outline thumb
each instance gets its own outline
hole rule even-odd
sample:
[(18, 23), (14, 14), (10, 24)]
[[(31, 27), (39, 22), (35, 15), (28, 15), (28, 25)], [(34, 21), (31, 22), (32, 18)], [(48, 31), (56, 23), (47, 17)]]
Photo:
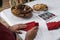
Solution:
[(31, 29), (32, 30), (37, 30), (39, 28), (36, 26)]

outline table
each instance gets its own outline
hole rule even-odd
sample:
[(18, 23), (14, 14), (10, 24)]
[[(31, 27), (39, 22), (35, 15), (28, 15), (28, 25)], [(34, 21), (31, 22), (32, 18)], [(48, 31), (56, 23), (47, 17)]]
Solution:
[[(13, 15), (12, 16), (11, 9), (11, 8), (8, 9), (6, 9), (1, 12), (0, 11), (0, 16), (11, 26), (16, 24), (23, 23), (23, 24), (29, 22), (34, 21), (39, 22), (39, 29), (36, 37), (35, 40), (58, 40), (56, 39), (60, 38), (60, 29), (50, 31), (47, 29), (47, 25), (45, 24), (48, 23), (41, 18), (37, 16), (39, 15), (37, 11), (37, 13), (32, 13), (34, 14), (32, 18), (30, 19), (25, 19), (19, 18)], [(31, 7), (35, 4), (40, 3), (38, 4), (42, 3), (47, 4), (49, 8), (49, 10), (47, 11), (54, 13), (56, 16), (57, 14), (57, 17), (47, 22), (56, 21), (60, 21), (60, 17), (59, 12), (60, 14), (59, 10), (60, 12), (60, 4), (59, 6), (60, 2), (59, 3), (60, 0), (55, 1), (57, 0), (37, 0), (39, 1), (35, 1), (27, 3), (25, 4), (31, 6)], [(24, 40), (26, 32), (22, 31), (23, 33), (24, 34), (19, 34), (19, 37), (20, 35), (23, 39)], [(44, 12), (39, 12), (42, 13)], [(54, 2), (54, 3), (53, 4), (53, 2)], [(18, 19), (18, 20), (17, 21), (17, 19)]]

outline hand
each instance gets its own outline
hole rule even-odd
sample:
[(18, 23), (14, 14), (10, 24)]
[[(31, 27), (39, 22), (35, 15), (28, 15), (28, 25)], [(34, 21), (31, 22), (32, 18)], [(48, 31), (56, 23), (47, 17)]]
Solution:
[(35, 27), (33, 28), (27, 32), (25, 40), (32, 40), (36, 37), (38, 29), (38, 27)]
[(12, 25), (14, 26), (10, 27), (11, 31), (19, 33), (21, 33), (19, 30), (23, 28), (26, 28), (28, 26), (24, 24), (15, 24), (17, 25)]

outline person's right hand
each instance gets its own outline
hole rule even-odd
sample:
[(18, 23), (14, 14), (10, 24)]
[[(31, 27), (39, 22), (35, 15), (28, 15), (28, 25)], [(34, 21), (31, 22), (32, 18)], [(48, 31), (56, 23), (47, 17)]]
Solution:
[(36, 37), (38, 29), (37, 25), (36, 27), (33, 28), (27, 32), (25, 40), (34, 40), (35, 36)]
[(18, 33), (21, 33), (19, 30), (23, 28), (26, 28), (28, 26), (25, 24), (18, 24), (14, 25), (11, 27), (8, 28), (12, 30), (11, 31)]

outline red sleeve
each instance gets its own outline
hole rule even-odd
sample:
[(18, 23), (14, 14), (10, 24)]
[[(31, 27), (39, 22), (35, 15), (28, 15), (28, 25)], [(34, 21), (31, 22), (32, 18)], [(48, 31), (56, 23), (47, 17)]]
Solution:
[(15, 40), (13, 33), (7, 28), (3, 25), (0, 23), (0, 40)]

